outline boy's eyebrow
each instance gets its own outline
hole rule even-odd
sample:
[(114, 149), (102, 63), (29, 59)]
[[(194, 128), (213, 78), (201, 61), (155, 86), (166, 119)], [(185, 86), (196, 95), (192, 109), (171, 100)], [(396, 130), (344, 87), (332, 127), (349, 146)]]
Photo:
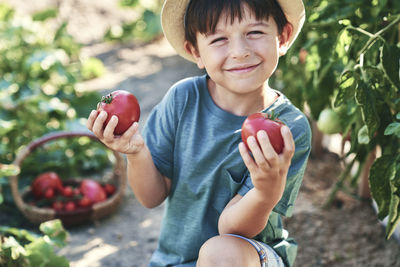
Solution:
[[(246, 26), (248, 26), (252, 27), (259, 26), (271, 27), (271, 24), (269, 23), (263, 22), (265, 21), (258, 21), (260, 22), (251, 23)], [(214, 32), (210, 32), (212, 31), (206, 33), (205, 36), (207, 37), (211, 35), (216, 34), (221, 31), (217, 28), (216, 28)], [(221, 32), (223, 32), (222, 30)]]
[(272, 25), (269, 23), (267, 23), (263, 21), (259, 21), (261, 22), (251, 23), (247, 26), (265, 26), (269, 27)]

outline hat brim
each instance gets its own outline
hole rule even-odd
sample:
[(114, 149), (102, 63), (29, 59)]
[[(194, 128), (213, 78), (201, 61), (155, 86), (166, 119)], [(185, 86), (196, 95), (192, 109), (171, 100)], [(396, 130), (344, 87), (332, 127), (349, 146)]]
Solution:
[[(195, 62), (194, 58), (191, 54), (187, 53), (184, 47), (185, 38), (184, 21), (185, 14), (189, 0), (166, 0), (164, 3), (161, 14), (161, 23), (164, 34), (166, 38), (179, 55), (190, 61)], [(288, 21), (292, 24), (293, 31), (288, 41), (288, 48), (292, 45), (300, 32), (305, 20), (305, 9), (302, 0), (277, 0), (283, 11)]]

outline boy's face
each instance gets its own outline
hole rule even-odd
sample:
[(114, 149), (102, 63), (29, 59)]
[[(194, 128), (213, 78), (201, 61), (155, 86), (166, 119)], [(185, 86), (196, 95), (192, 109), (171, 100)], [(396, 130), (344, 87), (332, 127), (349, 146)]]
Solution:
[(186, 43), (186, 48), (190, 51), (195, 58), (199, 68), (205, 68), (208, 74), (217, 87), (241, 94), (244, 93), (262, 89), (264, 84), (274, 72), (277, 66), (279, 57), (286, 52), (286, 41), (291, 33), (291, 26), (285, 27), (284, 32), (279, 37), (277, 26), (273, 18), (257, 20), (251, 11), (245, 5), (243, 17), (240, 22), (236, 17), (233, 22), (223, 14), (219, 20), (214, 33), (210, 33), (205, 35), (197, 33), (197, 49)]

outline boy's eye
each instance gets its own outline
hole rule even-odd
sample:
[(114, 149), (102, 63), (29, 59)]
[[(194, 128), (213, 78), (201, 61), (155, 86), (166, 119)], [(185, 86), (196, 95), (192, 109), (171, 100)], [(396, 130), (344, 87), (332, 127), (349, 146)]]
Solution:
[(213, 43), (221, 42), (227, 39), (224, 37), (218, 37), (220, 38), (216, 38), (212, 40), (211, 40), (210, 44), (215, 44)]
[(247, 34), (252, 35), (256, 35), (265, 34), (261, 31), (251, 31)]

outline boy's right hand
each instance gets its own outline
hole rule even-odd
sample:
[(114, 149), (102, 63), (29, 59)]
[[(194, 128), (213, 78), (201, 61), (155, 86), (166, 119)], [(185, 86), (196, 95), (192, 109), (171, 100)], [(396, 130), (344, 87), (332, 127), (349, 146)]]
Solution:
[(92, 131), (99, 140), (112, 150), (127, 154), (135, 154), (141, 151), (144, 145), (144, 141), (138, 130), (139, 126), (137, 122), (133, 123), (121, 136), (114, 136), (114, 130), (118, 123), (118, 117), (114, 115), (104, 129), (103, 125), (108, 115), (107, 112), (103, 111), (92, 110), (88, 118), (86, 126), (91, 131)]

